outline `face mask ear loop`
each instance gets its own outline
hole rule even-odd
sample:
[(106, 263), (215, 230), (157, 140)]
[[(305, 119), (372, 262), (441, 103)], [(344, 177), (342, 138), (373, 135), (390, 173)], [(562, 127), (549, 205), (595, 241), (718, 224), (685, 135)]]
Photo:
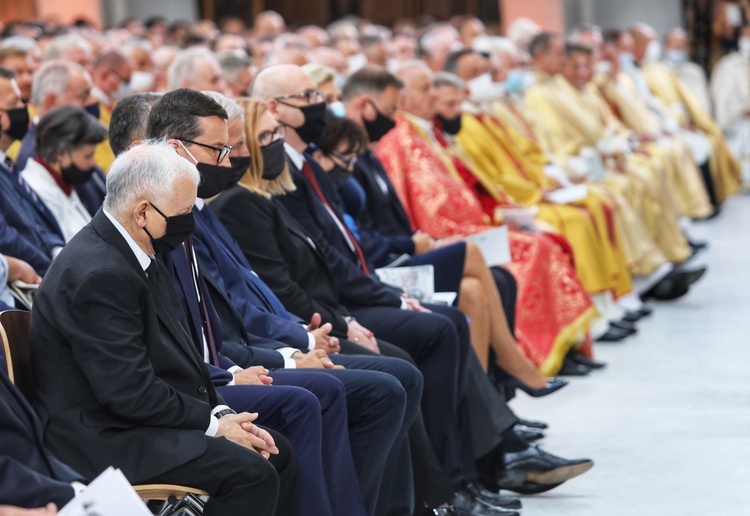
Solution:
[(199, 162), (198, 161), (190, 152), (178, 138), (178, 142), (185, 152), (189, 155), (191, 159), (195, 161), (194, 165), (195, 164), (196, 166)]

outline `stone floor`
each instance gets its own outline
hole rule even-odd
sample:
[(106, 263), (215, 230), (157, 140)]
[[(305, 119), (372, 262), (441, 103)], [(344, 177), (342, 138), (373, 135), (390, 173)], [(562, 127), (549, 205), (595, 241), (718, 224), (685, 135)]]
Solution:
[(620, 343), (603, 343), (596, 346), (597, 358), (608, 363), (608, 368), (579, 379), (573, 379), (567, 388), (545, 399), (533, 399), (521, 394), (511, 405), (522, 417), (543, 419), (552, 425), (544, 442), (545, 449), (567, 457), (590, 457), (597, 463), (592, 470), (548, 493), (524, 498), (524, 516), (549, 515), (661, 515), (750, 515), (750, 271), (750, 196), (730, 198), (718, 219), (696, 224), (692, 231), (695, 238), (709, 240), (711, 248), (705, 255), (710, 268), (707, 276), (679, 301), (652, 303), (655, 314), (639, 323), (639, 334)]

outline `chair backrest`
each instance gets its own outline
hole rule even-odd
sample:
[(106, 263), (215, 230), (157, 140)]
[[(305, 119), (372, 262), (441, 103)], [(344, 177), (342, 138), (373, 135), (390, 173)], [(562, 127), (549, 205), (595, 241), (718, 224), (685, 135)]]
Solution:
[(9, 378), (25, 396), (29, 402), (33, 402), (33, 384), (31, 360), (29, 345), (29, 334), (30, 312), (18, 310), (8, 310), (0, 313), (0, 332)]

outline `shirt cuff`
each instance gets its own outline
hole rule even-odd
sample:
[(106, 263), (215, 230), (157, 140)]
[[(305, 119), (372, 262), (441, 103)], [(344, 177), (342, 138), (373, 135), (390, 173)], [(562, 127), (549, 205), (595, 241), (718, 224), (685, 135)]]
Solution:
[(292, 357), (293, 354), (301, 351), (299, 349), (291, 347), (286, 347), (275, 350), (281, 354), (284, 360), (284, 369), (296, 369), (296, 361)]
[(234, 377), (235, 373), (244, 370), (240, 367), (235, 365), (236, 366), (229, 367), (228, 372), (232, 373), (233, 377), (226, 385), (229, 386), (236, 385), (236, 384)]
[(405, 298), (402, 297), (401, 300), (401, 304), (400, 309), (405, 310), (409, 310), (409, 308)]
[(59, 246), (53, 248), (51, 254), (52, 254), (52, 258), (56, 258), (58, 254), (62, 251), (63, 247)]
[(4, 255), (0, 254), (0, 285), (4, 285), (8, 283), (9, 266), (6, 259)]
[(314, 335), (310, 332), (307, 333), (308, 341), (308, 351), (313, 351), (316, 347), (316, 343)]
[(211, 413), (210, 422), (206, 431), (205, 432), (206, 436), (215, 437), (218, 431), (219, 427), (219, 423), (218, 418), (215, 417), (215, 414), (223, 410), (232, 409), (228, 406), (224, 405), (218, 405), (212, 409)]

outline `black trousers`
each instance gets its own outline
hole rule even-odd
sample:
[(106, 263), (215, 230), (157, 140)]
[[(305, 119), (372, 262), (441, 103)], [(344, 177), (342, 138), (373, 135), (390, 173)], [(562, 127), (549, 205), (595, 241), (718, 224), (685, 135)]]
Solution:
[(207, 449), (203, 455), (169, 471), (141, 483), (162, 483), (186, 485), (207, 491), (211, 497), (204, 510), (206, 516), (242, 515), (265, 516), (294, 516), (296, 503), (295, 493), (296, 469), (291, 445), (282, 435), (269, 429), (265, 429), (272, 434), (280, 453), (267, 460), (257, 453), (234, 443), (224, 438), (207, 437)]

